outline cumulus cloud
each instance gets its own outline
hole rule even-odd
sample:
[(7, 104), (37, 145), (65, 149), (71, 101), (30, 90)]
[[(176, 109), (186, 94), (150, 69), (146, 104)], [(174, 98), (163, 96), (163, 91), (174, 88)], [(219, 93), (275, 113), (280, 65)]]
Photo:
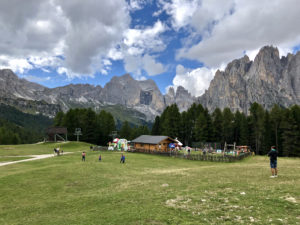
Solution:
[(129, 50), (130, 50), (129, 54), (134, 55), (151, 52), (159, 52), (163, 51), (166, 47), (166, 45), (160, 36), (160, 34), (161, 34), (166, 31), (167, 27), (159, 20), (155, 22), (153, 26), (145, 27), (141, 28), (129, 29), (125, 32), (124, 39), (124, 43)]
[(148, 73), (148, 75), (152, 76), (163, 73), (165, 70), (165, 69), (162, 63), (156, 62), (154, 58), (149, 55), (145, 55), (143, 58), (143, 66), (144, 70)]
[(77, 0), (69, 1), (57, 0), (57, 2), (61, 7), (69, 23), (67, 36), (65, 42), (65, 48), (66, 66), (76, 73), (87, 74), (93, 73), (94, 69), (92, 65), (102, 57), (106, 56), (110, 49), (115, 45), (122, 40), (123, 32), (128, 28), (130, 20), (126, 2), (122, 0), (106, 1), (99, 1), (89, 0), (85, 1)]
[[(233, 59), (240, 57), (246, 52), (251, 52), (256, 50), (265, 45), (274, 45), (279, 47), (279, 50), (287, 51), (291, 51), (292, 47), (300, 43), (300, 28), (297, 23), (300, 19), (298, 0), (279, 1), (281, 0), (270, 1), (266, 0), (256, 0), (250, 1), (234, 0), (225, 11), (216, 13), (217, 17), (212, 20), (206, 21), (202, 27), (209, 27), (209, 29), (205, 29), (198, 33), (203, 36), (201, 41), (191, 46), (186, 46), (178, 52), (177, 58), (183, 58), (194, 59), (199, 61), (210, 67), (217, 67), (223, 63), (227, 63)], [(189, 25), (196, 27), (192, 19)], [(200, 10), (203, 5), (199, 4)], [(219, 5), (218, 9), (223, 8)], [(217, 21), (212, 23), (209, 21)]]
[(150, 26), (139, 28), (129, 29), (125, 32), (123, 45), (121, 46), (121, 50), (123, 51), (122, 55), (124, 58), (124, 66), (126, 71), (134, 74), (135, 78), (139, 79), (143, 69), (148, 75), (152, 76), (163, 73), (165, 69), (162, 63), (158, 62), (152, 54), (163, 51), (167, 47), (160, 35), (166, 31), (167, 27), (159, 20), (154, 23), (154, 26)]
[(129, 7), (131, 11), (141, 10), (148, 2), (149, 4), (149, 0), (129, 0)]
[(46, 77), (39, 77), (31, 75), (27, 75), (23, 77), (25, 78), (25, 79), (32, 82), (43, 82), (51, 80), (51, 77), (50, 76)]
[[(0, 50), (2, 58), (7, 58), (1, 61), (1, 66), (14, 64), (15, 60), (23, 60), (18, 67), (9, 67), (20, 73), (32, 68), (41, 68), (47, 65), (56, 69), (60, 67), (68, 71), (67, 75), (72, 74), (78, 76), (86, 75), (89, 76), (97, 71), (107, 71), (103, 66), (102, 61), (116, 44), (122, 41), (123, 37), (123, 32), (128, 29), (130, 22), (130, 18), (128, 9), (128, 5), (125, 0), (103, 1), (99, 1), (89, 0), (85, 1), (77, 0), (70, 1), (58, 0), (40, 0), (42, 1), (30, 0), (23, 1), (15, 0), (9, 1), (0, 1), (0, 27), (1, 31), (0, 40)], [(115, 58), (121, 57), (112, 52), (111, 56)], [(57, 56), (61, 56), (60, 60), (56, 59)], [(6, 60), (14, 60), (10, 62)], [(48, 59), (54, 59), (54, 61)]]
[(176, 70), (176, 75), (173, 80), (173, 86), (175, 89), (179, 86), (182, 86), (189, 91), (192, 95), (197, 96), (198, 96), (202, 95), (209, 86), (210, 82), (213, 78), (215, 73), (215, 69), (209, 69), (205, 67), (194, 69), (193, 70), (185, 68), (181, 65), (177, 65)]
[(27, 71), (34, 68), (33, 67), (26, 59), (20, 58), (16, 58), (3, 55), (0, 55), (0, 69), (9, 68), (16, 72), (25, 73), (23, 72)]
[(125, 68), (127, 72), (131, 72), (136, 77), (134, 78), (140, 79), (142, 71), (143, 70), (150, 76), (154, 76), (162, 73), (165, 72), (165, 68), (162, 63), (157, 62), (154, 57), (147, 54), (143, 56), (136, 56), (128, 55), (124, 60), (125, 64)]

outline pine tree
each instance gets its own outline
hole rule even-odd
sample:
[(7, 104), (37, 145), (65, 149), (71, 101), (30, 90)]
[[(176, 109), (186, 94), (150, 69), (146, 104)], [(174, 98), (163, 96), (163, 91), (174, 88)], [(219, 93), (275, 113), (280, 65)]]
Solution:
[(268, 111), (266, 110), (264, 114), (263, 129), (262, 147), (262, 151), (261, 152), (263, 155), (268, 153), (269, 151), (271, 146), (273, 145), (272, 140), (272, 129), (270, 119), (270, 115)]
[(281, 126), (283, 112), (281, 108), (277, 105), (274, 105), (272, 109), (271, 108), (270, 117), (270, 122), (272, 123), (272, 127), (273, 133), (275, 138), (272, 139), (275, 139), (275, 143), (277, 151), (281, 154), (282, 145), (281, 144), (281, 134), (282, 132), (280, 128)]
[(223, 126), (223, 131), (222, 138), (223, 136), (222, 144), (227, 143), (233, 143), (235, 141), (233, 135), (233, 130), (234, 117), (230, 109), (228, 108), (224, 108), (223, 113), (223, 121), (222, 128)]
[(161, 134), (160, 127), (160, 117), (158, 116), (156, 116), (153, 126), (152, 125), (151, 135), (159, 135)]
[(131, 128), (128, 122), (129, 121), (124, 121), (121, 128), (119, 134), (120, 132), (120, 138), (129, 139), (131, 138)]
[(54, 126), (62, 126), (64, 116), (65, 116), (64, 112), (61, 111), (57, 113), (54, 119)]
[(216, 108), (213, 113), (212, 115), (212, 119), (213, 137), (213, 141), (216, 142), (222, 142), (223, 136), (222, 138), (223, 124), (223, 119), (221, 110), (218, 108)]
[(253, 143), (256, 150), (256, 154), (260, 154), (261, 152), (261, 148), (260, 150), (261, 145), (261, 141), (263, 132), (263, 125), (264, 111), (262, 107), (262, 106), (255, 102), (255, 103), (252, 104), (250, 108), (250, 125), (252, 126), (253, 130), (252, 136), (251, 138)]

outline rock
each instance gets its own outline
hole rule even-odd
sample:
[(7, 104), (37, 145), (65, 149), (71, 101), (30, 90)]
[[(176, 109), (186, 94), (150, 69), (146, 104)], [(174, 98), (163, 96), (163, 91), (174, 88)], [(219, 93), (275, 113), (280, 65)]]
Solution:
[(275, 103), (284, 107), (288, 107), (294, 104), (300, 104), (300, 51), (296, 55), (290, 54), (286, 57), (279, 58), (279, 54), (278, 49), (271, 46), (266, 46), (261, 49), (255, 58), (253, 62), (249, 60), (248, 56), (233, 61), (227, 65), (225, 71), (217, 71), (213, 80), (212, 80), (208, 89), (203, 95), (198, 98), (198, 103), (200, 103), (211, 112), (218, 107), (222, 109), (228, 107), (234, 111), (238, 110), (248, 114), (251, 104), (255, 102), (259, 103), (266, 109), (271, 109)]

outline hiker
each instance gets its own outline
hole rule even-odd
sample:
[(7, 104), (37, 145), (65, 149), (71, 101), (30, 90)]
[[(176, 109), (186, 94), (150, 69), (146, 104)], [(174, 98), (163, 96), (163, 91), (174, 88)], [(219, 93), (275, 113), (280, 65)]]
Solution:
[(82, 152), (82, 161), (85, 161), (86, 153), (84, 152)]
[(101, 162), (101, 158), (102, 159), (100, 154), (99, 157), (99, 162)]
[(271, 150), (268, 154), (268, 155), (270, 158), (270, 159), (271, 174), (273, 174), (269, 177), (271, 178), (273, 178), (277, 177), (277, 158), (278, 154), (276, 150), (276, 148), (277, 147), (273, 146), (272, 145)]
[(125, 157), (122, 153), (120, 163), (125, 163)]

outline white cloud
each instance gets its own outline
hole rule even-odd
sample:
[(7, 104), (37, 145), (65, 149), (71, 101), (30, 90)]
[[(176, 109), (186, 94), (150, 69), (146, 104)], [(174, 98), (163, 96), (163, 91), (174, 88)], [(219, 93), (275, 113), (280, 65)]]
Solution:
[(147, 72), (149, 76), (152, 76), (160, 74), (166, 71), (162, 63), (156, 62), (154, 58), (148, 55), (145, 55), (143, 58), (143, 67), (146, 72)]
[(173, 80), (173, 86), (176, 90), (178, 86), (182, 86), (189, 91), (192, 95), (197, 96), (198, 96), (202, 95), (209, 86), (210, 82), (213, 78), (216, 70), (214, 69), (209, 69), (205, 67), (199, 68), (192, 70), (184, 68), (182, 65), (177, 65), (176, 70), (176, 75)]
[(166, 31), (167, 27), (159, 20), (151, 27), (147, 27), (139, 29), (129, 29), (125, 32), (124, 39), (124, 43), (126, 47), (130, 50), (129, 54), (132, 55), (136, 55), (149, 52), (158, 52), (163, 51), (166, 47), (165, 42), (161, 39), (160, 35), (164, 32)]
[(47, 76), (49, 77), (39, 77), (31, 75), (27, 75), (23, 77), (25, 78), (25, 79), (32, 82), (43, 82), (51, 80), (51, 77)]
[(111, 48), (108, 53), (108, 58), (112, 59), (113, 60), (120, 60), (124, 58), (123, 52), (119, 49), (113, 48)]
[(29, 70), (33, 68), (33, 67), (26, 59), (20, 58), (15, 58), (3, 55), (0, 55), (0, 69), (9, 68), (16, 72), (24, 73), (24, 72)]
[(131, 11), (141, 10), (149, 1), (150, 0), (129, 0), (129, 7)]
[(124, 62), (124, 66), (126, 71), (132, 73), (135, 77), (135, 78), (139, 79), (143, 69), (148, 75), (152, 76), (163, 73), (165, 69), (162, 63), (156, 61), (155, 57), (151, 55), (151, 54), (163, 51), (167, 47), (160, 35), (166, 31), (167, 27), (159, 20), (154, 23), (154, 25), (152, 26), (132, 29), (128, 29), (124, 36), (124, 43), (121, 47), (123, 52)]
[[(216, 11), (218, 9), (222, 9), (220, 3), (215, 11), (216, 15), (213, 20), (208, 20), (203, 24), (204, 30), (200, 31), (193, 19), (188, 25), (196, 27), (199, 35), (202, 35), (202, 40), (192, 46), (186, 46), (178, 52), (177, 58), (183, 58), (194, 59), (204, 63), (207, 67), (218, 67), (223, 63), (227, 63), (236, 58), (242, 57), (245, 52), (254, 54), (258, 49), (265, 45), (273, 45), (278, 47), (283, 56), (287, 51), (291, 51), (292, 47), (300, 43), (300, 28), (298, 22), (300, 18), (299, 12), (300, 8), (299, 2), (296, 0), (283, 1), (279, 0), (270, 1), (266, 0), (258, 0), (248, 1), (236, 0), (230, 4), (221, 12)], [(199, 6), (201, 11), (204, 4)], [(229, 7), (233, 4), (233, 8)], [(212, 23), (210, 21), (217, 21)]]
[(125, 65), (125, 69), (128, 73), (129, 72), (134, 74), (135, 78), (140, 79), (140, 76), (142, 72), (142, 70), (146, 71), (149, 76), (154, 76), (162, 73), (166, 71), (162, 63), (156, 61), (154, 57), (147, 54), (143, 56), (135, 56), (129, 55), (124, 59)]
[[(10, 68), (17, 72), (23, 72), (28, 69), (34, 68), (38, 68), (42, 69), (46, 66), (56, 70), (60, 67), (64, 67), (68, 71), (69, 77), (91, 76), (97, 71), (106, 70), (103, 66), (102, 60), (106, 58), (108, 54), (116, 45), (122, 41), (124, 31), (129, 28), (130, 20), (128, 5), (125, 0), (101, 1), (88, 0), (84, 1), (78, 0), (67, 1), (63, 0), (28, 0), (24, 1), (14, 0), (9, 1), (0, 1), (0, 27), (1, 31), (0, 40), (0, 51), (3, 56), (10, 59), (11, 63), (1, 61), (1, 67), (13, 65)], [(110, 57), (116, 59), (122, 57), (117, 53), (112, 51)], [(23, 60), (17, 68), (13, 60)], [(59, 60), (56, 56), (62, 56)]]
[[(188, 24), (194, 13), (197, 9), (197, 5), (199, 4), (199, 0), (172, 0), (171, 2), (163, 0), (160, 0), (158, 4), (165, 12), (171, 16), (171, 20), (173, 28), (178, 29)], [(154, 14), (156, 16), (162, 12), (160, 11), (159, 11)]]

